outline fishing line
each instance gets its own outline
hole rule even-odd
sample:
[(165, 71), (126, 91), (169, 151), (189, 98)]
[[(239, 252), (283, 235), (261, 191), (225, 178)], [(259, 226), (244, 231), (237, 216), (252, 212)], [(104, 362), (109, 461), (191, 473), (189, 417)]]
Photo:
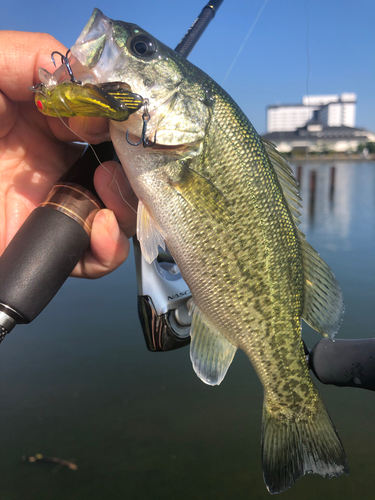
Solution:
[[(307, 67), (306, 84), (307, 102), (308, 110), (310, 107), (309, 84), (310, 70), (309, 44), (309, 17), (307, 7), (307, 0), (305, 0), (305, 4), (306, 24), (307, 25), (306, 32), (306, 38), (305, 42), (307, 59)], [(306, 125), (306, 166), (308, 166), (308, 143), (309, 135), (308, 122)]]
[(125, 203), (137, 214), (137, 212), (127, 201), (124, 197), (121, 191), (121, 189), (117, 180), (112, 172), (107, 168), (103, 165), (98, 156), (92, 145), (89, 143), (81, 136), (76, 132), (74, 131), (67, 125), (59, 114), (51, 100), (51, 103), (57, 115), (57, 116), (67, 129), (69, 130), (86, 144), (90, 147), (100, 166), (111, 175), (118, 189), (120, 196)]
[(263, 4), (247, 34), (242, 44), (229, 69), (222, 82), (222, 86), (223, 85), (231, 72), (244, 47), (248, 39), (256, 25), (265, 7), (269, 0), (265, 0)]

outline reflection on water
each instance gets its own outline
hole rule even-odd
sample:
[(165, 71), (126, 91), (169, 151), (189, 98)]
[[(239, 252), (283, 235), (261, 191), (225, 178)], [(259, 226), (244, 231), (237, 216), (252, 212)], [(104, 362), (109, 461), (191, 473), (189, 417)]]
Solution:
[(301, 228), (310, 238), (319, 237), (313, 244), (321, 244), (335, 251), (343, 247), (348, 250), (355, 244), (358, 238), (367, 240), (369, 249), (374, 243), (375, 172), (374, 165), (370, 163), (353, 163), (339, 162), (335, 164), (314, 164), (293, 166), (295, 174), (300, 180), (300, 188), (304, 206)]
[[(374, 301), (375, 265), (375, 163), (360, 163), (338, 162), (334, 164), (317, 164), (312, 162), (307, 165), (293, 165), (295, 173), (300, 176), (301, 193), (304, 205), (301, 228), (310, 243), (314, 246), (333, 269), (343, 289), (346, 306), (346, 312), (339, 336), (375, 336), (373, 326), (372, 305)], [(311, 180), (314, 174), (313, 192)]]
[[(164, 353), (151, 353), (146, 350), (137, 317), (134, 264), (131, 257), (126, 264), (110, 276), (97, 281), (69, 280), (45, 312), (30, 325), (17, 327), (0, 347), (0, 500), (104, 500), (140, 500), (178, 498), (182, 500), (270, 499), (263, 483), (260, 458), (260, 437), (262, 389), (250, 364), (242, 353), (237, 354), (225, 380), (219, 388), (208, 387), (198, 380), (191, 368), (188, 349)], [(374, 337), (375, 271), (375, 165), (370, 163), (343, 163), (294, 165), (296, 176), (300, 178), (304, 208), (300, 227), (309, 241), (332, 267), (343, 288), (346, 305), (346, 313), (339, 337)], [(351, 469), (351, 476), (328, 480), (313, 476), (302, 478), (283, 498), (300, 500), (373, 498), (374, 482), (373, 476), (375, 440), (373, 425), (375, 407), (373, 393), (354, 389), (319, 386), (345, 446)], [(33, 455), (38, 452), (76, 461), (79, 470), (53, 469), (46, 465), (28, 465), (21, 462), (21, 455)], [(304, 326), (303, 335), (310, 347), (319, 340), (319, 335)]]

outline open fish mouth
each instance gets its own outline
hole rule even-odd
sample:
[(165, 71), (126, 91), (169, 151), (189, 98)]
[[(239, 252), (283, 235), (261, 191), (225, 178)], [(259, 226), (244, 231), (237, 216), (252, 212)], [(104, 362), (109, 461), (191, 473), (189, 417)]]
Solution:
[(117, 121), (123, 121), (128, 119), (130, 115), (141, 108), (144, 102), (143, 97), (133, 92), (129, 84), (123, 81), (124, 62), (121, 56), (121, 49), (115, 41), (112, 32), (113, 21), (108, 18), (96, 8), (73, 48), (65, 55), (55, 52), (51, 56), (55, 63), (54, 54), (61, 55), (61, 66), (52, 74), (41, 67), (39, 71), (40, 83), (30, 89), (36, 93), (35, 102), (39, 110), (45, 115), (70, 117), (75, 116), (102, 117)]
[(68, 64), (62, 64), (52, 75), (44, 70), (39, 71), (39, 75), (43, 84), (47, 85), (64, 83), (69, 81), (73, 78), (85, 84), (90, 83), (94, 85), (102, 83), (117, 81), (122, 81), (126, 64), (123, 57), (122, 48), (115, 42), (114, 22), (103, 14), (99, 9), (94, 9), (93, 13), (76, 42), (64, 57), (62, 54), (62, 61), (66, 57)]
[[(194, 118), (188, 128), (185, 122), (185, 105), (179, 91), (183, 82), (180, 74), (155, 78), (154, 65), (162, 60), (166, 63), (174, 53), (135, 24), (111, 20), (96, 8), (90, 19), (75, 43), (66, 55), (54, 52), (56, 62), (62, 62), (53, 74), (41, 68), (39, 73), (41, 83), (31, 89), (36, 93), (35, 102), (40, 112), (46, 115), (69, 117), (75, 116), (96, 117), (103, 117), (116, 122), (121, 131), (129, 135), (131, 145), (156, 145), (179, 150), (184, 149), (186, 144), (198, 148), (204, 135), (204, 129), (201, 125), (206, 118), (207, 111), (199, 99), (194, 99), (187, 104)], [(127, 122), (125, 128), (121, 123), (138, 111), (137, 116)], [(154, 144), (157, 135), (158, 145)]]

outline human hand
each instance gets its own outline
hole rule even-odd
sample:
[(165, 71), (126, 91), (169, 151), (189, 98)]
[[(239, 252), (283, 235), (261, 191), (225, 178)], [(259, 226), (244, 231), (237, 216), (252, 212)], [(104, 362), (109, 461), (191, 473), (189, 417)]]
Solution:
[[(71, 166), (81, 153), (82, 147), (72, 142), (82, 139), (93, 144), (109, 140), (108, 119), (75, 117), (68, 120), (43, 116), (34, 105), (34, 95), (28, 88), (39, 82), (38, 71), (40, 66), (51, 72), (55, 69), (51, 60), (51, 53), (56, 50), (66, 54), (66, 48), (48, 34), (4, 31), (0, 33), (0, 209), (0, 255), (31, 211), (43, 201), (58, 178)], [(137, 200), (120, 165), (115, 162), (107, 162), (96, 170), (94, 181), (97, 192), (108, 209), (99, 211), (94, 220), (89, 249), (78, 264), (72, 274), (79, 277), (94, 278), (100, 277), (116, 269), (127, 257), (130, 246), (128, 238), (135, 233), (135, 212)], [(130, 206), (123, 201), (122, 196), (126, 199)], [(70, 130), (63, 123), (69, 124)]]

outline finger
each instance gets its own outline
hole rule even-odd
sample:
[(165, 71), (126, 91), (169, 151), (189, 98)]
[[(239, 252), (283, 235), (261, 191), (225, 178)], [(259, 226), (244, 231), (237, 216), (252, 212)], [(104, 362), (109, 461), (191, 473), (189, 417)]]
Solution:
[[(40, 81), (38, 73), (40, 66), (52, 73), (56, 70), (51, 58), (51, 52), (56, 51), (66, 53), (66, 48), (52, 36), (42, 33), (29, 33), (9, 31), (2, 31), (0, 35), (0, 45), (2, 49), (0, 53), (0, 91), (11, 100), (16, 101), (33, 100), (35, 95), (28, 89)], [(109, 140), (108, 120), (100, 118), (75, 117), (69, 120), (49, 117), (48, 121), (57, 138), (64, 141), (77, 141), (81, 140), (95, 144)]]
[(125, 261), (129, 253), (130, 243), (120, 228), (113, 212), (107, 209), (103, 209), (98, 212), (93, 223), (90, 241), (90, 248), (85, 254), (74, 270), (72, 276), (95, 279), (93, 278), (99, 278), (113, 271)]
[(87, 142), (94, 144), (110, 140), (109, 127), (109, 120), (105, 118), (81, 117), (77, 116), (70, 119), (69, 124), (72, 130), (79, 135), (84, 137)]
[(98, 194), (107, 208), (114, 212), (120, 226), (128, 238), (135, 234), (136, 226), (137, 207), (138, 201), (133, 191), (121, 165), (116, 162), (112, 161), (110, 162), (104, 162), (96, 171), (94, 177), (94, 183)]
[(18, 105), (9, 99), (0, 91), (0, 138), (4, 138), (9, 132), (13, 127), (17, 118), (18, 110)]
[(56, 69), (53, 64), (51, 58), (51, 53), (56, 50), (65, 53), (67, 49), (63, 45), (50, 35), (43, 33), (30, 33), (11, 31), (0, 31), (0, 87), (2, 92), (10, 99), (16, 101), (33, 100), (35, 95), (28, 89), (39, 82), (38, 70), (41, 66), (51, 72)]
[(65, 118), (63, 117), (59, 118), (47, 117), (49, 126), (55, 137), (64, 142), (74, 141), (83, 142), (87, 142), (91, 144), (97, 144), (110, 140), (109, 127), (109, 123), (108, 119), (102, 118), (93, 118), (83, 117)]

